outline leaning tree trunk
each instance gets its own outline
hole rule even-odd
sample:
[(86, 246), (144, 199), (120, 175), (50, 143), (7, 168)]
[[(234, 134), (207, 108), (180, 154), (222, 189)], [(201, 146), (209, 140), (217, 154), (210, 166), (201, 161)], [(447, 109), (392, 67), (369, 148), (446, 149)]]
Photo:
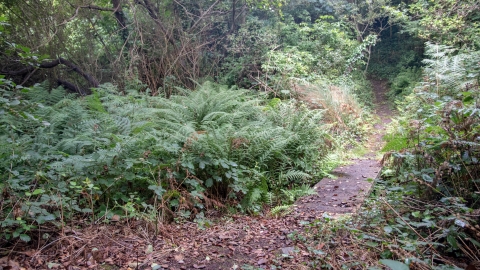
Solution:
[[(90, 87), (99, 87), (99, 82), (95, 77), (88, 73), (82, 70), (81, 68), (70, 61), (60, 57), (58, 59), (48, 62), (44, 62), (37, 66), (29, 66), (19, 70), (13, 71), (0, 71), (0, 73), (9, 76), (18, 76), (27, 75), (27, 79), (34, 72), (39, 69), (48, 69), (53, 68), (61, 64), (66, 66), (70, 68), (74, 72), (82, 76), (88, 83)], [(79, 93), (81, 95), (85, 95), (89, 91), (82, 89), (78, 86), (60, 78), (56, 81), (61, 85), (62, 85), (70, 91)]]

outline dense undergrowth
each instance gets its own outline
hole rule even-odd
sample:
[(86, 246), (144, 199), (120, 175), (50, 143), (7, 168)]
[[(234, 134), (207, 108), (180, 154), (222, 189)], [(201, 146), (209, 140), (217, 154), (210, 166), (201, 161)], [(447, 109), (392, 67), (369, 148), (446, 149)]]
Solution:
[[(359, 236), (369, 242), (380, 258), (398, 260), (415, 269), (460, 269), (444, 266), (462, 262), (466, 265), (479, 260), (480, 248), (479, 210), (480, 206), (480, 140), (479, 77), (478, 50), (458, 50), (452, 47), (432, 44), (426, 44), (421, 80), (413, 84), (418, 75), (409, 75), (409, 84), (396, 94), (400, 116), (394, 120), (389, 133), (386, 137), (384, 168), (381, 180), (378, 180), (371, 197), (360, 216), (363, 221), (355, 223), (355, 227), (361, 230)], [(406, 76), (405, 69), (391, 78), (392, 85)]]
[[(462, 269), (469, 265), (469, 269), (477, 269), (474, 263), (480, 261), (480, 142), (479, 49), (439, 45), (441, 41), (429, 43), (394, 28), (393, 34), (385, 32), (380, 36), (381, 40), (374, 49), (368, 74), (372, 78), (386, 80), (390, 89), (389, 96), (399, 112), (388, 129), (385, 141), (382, 176), (376, 182), (371, 194), (359, 212), (352, 218), (337, 220), (326, 217), (307, 224), (308, 229), (296, 236), (297, 240), (307, 244), (308, 248), (317, 258), (308, 263), (314, 268), (337, 269), (378, 269), (379, 263), (392, 269)], [(414, 22), (404, 27), (411, 33), (415, 31), (417, 26)]]
[[(335, 1), (341, 9), (334, 12), (326, 1), (293, 2), (281, 14), (260, 9), (235, 21), (236, 8), (233, 3), (233, 21), (208, 21), (209, 30), (196, 36), (184, 29), (188, 25), (198, 26), (187, 19), (202, 7), (183, 6), (184, 14), (159, 14), (172, 32), (183, 37), (180, 47), (168, 32), (156, 33), (147, 19), (154, 15), (124, 9), (137, 23), (122, 29), (142, 24), (146, 40), (110, 43), (123, 56), (125, 45), (133, 55), (119, 57), (102, 46), (74, 46), (76, 40), (91, 44), (70, 24), (65, 33), (66, 44), (58, 55), (69, 54), (88, 58), (83, 67), (97, 76), (111, 76), (112, 81), (91, 89), (92, 95), (80, 97), (46, 82), (27, 87), (32, 80), (45, 79), (41, 64), (48, 56), (19, 44), (26, 40), (36, 44), (29, 34), (22, 35), (4, 16), (0, 17), (0, 44), (6, 69), (19, 68), (8, 78), (0, 77), (0, 245), (12, 245), (19, 239), (27, 242), (45, 226), (62, 227), (78, 223), (99, 224), (121, 220), (142, 219), (151, 222), (194, 221), (201, 227), (211, 226), (211, 212), (259, 214), (268, 207), (271, 214), (286, 209), (300, 196), (312, 193), (310, 187), (341, 161), (342, 149), (360, 144), (368, 132), (372, 95), (366, 75), (389, 82), (391, 100), (396, 102), (399, 115), (393, 122), (386, 137), (384, 169), (364, 207), (352, 220), (336, 221), (328, 217), (311, 223), (305, 234), (290, 236), (312, 248), (313, 268), (364, 269), (380, 262), (394, 269), (453, 269), (454, 258), (459, 262), (480, 261), (480, 111), (479, 98), (480, 54), (478, 50), (478, 4), (471, 0), (455, 6), (452, 1), (416, 1), (406, 10), (409, 0), (396, 10), (391, 2), (361, 1)], [(98, 16), (97, 35), (115, 32), (116, 19)], [(222, 5), (217, 11), (226, 16), (229, 5)], [(5, 9), (1, 9), (11, 20), (21, 21)], [(346, 242), (357, 247), (339, 252)], [(192, 78), (205, 82), (189, 89), (184, 87), (194, 85)], [(65, 69), (57, 73), (79, 79)], [(30, 67), (31, 74), (18, 73)], [(91, 55), (83, 49), (94, 47)], [(92, 29), (79, 24), (87, 33)], [(453, 33), (454, 39), (446, 40)]]
[[(358, 69), (364, 63), (366, 43), (359, 42), (350, 34), (347, 26), (335, 21), (333, 16), (303, 14), (304, 23), (296, 23), (297, 18), (287, 12), (283, 18), (272, 16), (262, 20), (254, 16), (247, 16), (241, 28), (227, 36), (221, 64), (211, 66), (216, 84), (206, 75), (194, 90), (180, 87), (185, 78), (165, 77), (161, 87), (152, 88), (151, 80), (159, 80), (152, 74), (145, 75), (147, 83), (131, 77), (136, 71), (126, 72), (131, 79), (117, 85), (106, 83), (91, 89), (92, 95), (81, 97), (70, 94), (61, 87), (51, 89), (51, 83), (46, 82), (27, 87), (16, 85), (11, 78), (1, 80), (0, 167), (2, 198), (0, 206), (1, 236), (8, 241), (19, 239), (29, 241), (31, 233), (48, 224), (60, 227), (77, 220), (95, 223), (123, 219), (143, 219), (156, 222), (193, 220), (202, 226), (209, 226), (209, 212), (239, 212), (257, 214), (265, 208), (294, 202), (298, 197), (312, 192), (310, 187), (341, 161), (343, 152), (333, 150), (358, 145), (368, 130), (365, 124), (371, 95), (369, 83)], [(39, 55), (28, 47), (17, 46), (9, 40), (12, 27), (3, 19), (1, 41), (9, 51), (8, 57), (16, 57), (38, 68)], [(265, 15), (265, 11), (258, 11), (260, 17)]]
[(106, 84), (96, 89), (93, 95), (79, 99), (65, 93), (62, 88), (54, 89), (47, 95), (43, 85), (11, 91), (10, 81), (3, 80), (2, 90), (4, 114), (1, 121), (1, 177), (7, 180), (0, 187), (3, 192), (1, 205), (2, 239), (19, 238), (29, 240), (29, 232), (48, 222), (61, 226), (69, 221), (80, 217), (91, 222), (107, 222), (114, 217), (167, 221), (173, 219), (202, 220), (207, 210), (228, 208), (232, 211), (258, 213), (265, 203), (272, 206), (285, 199), (285, 194), (295, 194), (291, 200), (309, 191), (309, 186), (325, 173), (321, 163), (329, 162), (325, 157), (334, 144), (327, 132), (329, 127), (322, 123), (322, 110), (310, 110), (295, 101), (265, 100), (247, 91), (205, 82), (194, 91), (167, 99), (140, 93), (132, 88), (126, 95), (119, 94), (114, 86)]
[(414, 68), (422, 72), (421, 78), (417, 75), (406, 76), (408, 66), (402, 66), (386, 67), (392, 72), (381, 75), (375, 67), (378, 63), (373, 63), (372, 76), (389, 80), (393, 87), (395, 82), (407, 78), (409, 83), (391, 95), (397, 102), (398, 115), (389, 126), (383, 158), (384, 167), (380, 178), (376, 180), (370, 196), (355, 215), (336, 219), (325, 215), (319, 220), (302, 222), (307, 229), (288, 235), (295, 241), (305, 245), (312, 259), (304, 264), (313, 269), (395, 269), (466, 269), (477, 269), (480, 255), (480, 163), (478, 159), (480, 155), (479, 54), (474, 50), (459, 50), (452, 47), (427, 43), (425, 47), (425, 56), (421, 67)]

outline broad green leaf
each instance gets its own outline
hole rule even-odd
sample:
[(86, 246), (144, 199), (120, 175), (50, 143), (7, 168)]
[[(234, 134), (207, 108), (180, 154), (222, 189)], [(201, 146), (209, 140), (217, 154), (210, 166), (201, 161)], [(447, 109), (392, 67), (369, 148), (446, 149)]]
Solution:
[(386, 250), (384, 251), (380, 254), (381, 258), (385, 259), (392, 258), (393, 254), (394, 253), (389, 250)]
[(29, 236), (25, 234), (20, 234), (20, 238), (22, 241), (29, 242), (31, 240), (30, 236)]
[(223, 161), (220, 162), (220, 163), (223, 168), (228, 169), (229, 167), (230, 166)]
[(155, 192), (156, 195), (161, 197), (165, 191), (161, 186), (155, 185), (152, 185), (148, 186), (148, 188), (149, 189)]
[(387, 266), (393, 270), (409, 270), (409, 266), (401, 262), (396, 261), (387, 259), (383, 259), (379, 261), (379, 262)]
[(447, 237), (447, 241), (451, 247), (455, 248), (453, 249), (458, 249), (458, 246), (456, 238), (452, 235), (448, 235)]
[(414, 211), (416, 212), (412, 212), (412, 216), (417, 218), (421, 217), (421, 215), (420, 211)]
[(15, 106), (20, 104), (20, 101), (16, 99), (12, 100), (9, 104), (11, 106)]
[(470, 243), (471, 242), (476, 246), (480, 248), (480, 243), (476, 241), (473, 239), (469, 238)]
[(34, 191), (32, 194), (34, 195), (38, 195), (41, 194), (45, 192), (43, 189), (37, 189), (35, 190)]
[(177, 207), (179, 205), (179, 201), (176, 199), (174, 199), (170, 201), (170, 206), (175, 207)]
[(208, 178), (205, 182), (205, 186), (208, 188), (212, 186), (213, 186), (213, 182), (212, 178)]
[(433, 182), (433, 178), (430, 176), (426, 174), (422, 174), (422, 179), (427, 182), (431, 182), (429, 183)]
[(48, 214), (46, 215), (41, 215), (37, 217), (37, 222), (40, 224), (44, 223), (48, 221), (52, 221), (56, 219), (56, 217), (52, 214)]

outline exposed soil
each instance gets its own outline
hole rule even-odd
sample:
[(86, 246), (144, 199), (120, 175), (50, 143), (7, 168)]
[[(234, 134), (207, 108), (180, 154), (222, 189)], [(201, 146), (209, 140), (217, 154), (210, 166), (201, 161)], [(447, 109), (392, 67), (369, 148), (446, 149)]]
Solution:
[[(352, 160), (352, 164), (334, 170), (335, 179), (324, 179), (315, 186), (319, 194), (300, 199), (291, 213), (280, 218), (265, 216), (252, 217), (246, 216), (236, 216), (223, 218), (209, 228), (201, 229), (194, 223), (184, 222), (180, 224), (159, 225), (157, 234), (151, 224), (130, 220), (126, 223), (97, 225), (81, 229), (72, 226), (60, 231), (43, 231), (28, 245), (19, 243), (14, 247), (0, 251), (6, 257), (0, 258), (0, 269), (166, 269), (240, 269), (245, 265), (268, 269), (272, 266), (279, 266), (283, 269), (319, 269), (320, 265), (311, 264), (323, 256), (318, 250), (328, 253), (334, 262), (342, 263), (360, 261), (367, 262), (371, 257), (368, 250), (356, 249), (363, 252), (352, 257), (353, 241), (347, 237), (340, 239), (337, 245), (333, 247), (320, 243), (313, 248), (307, 247), (301, 239), (302, 235), (324, 215), (339, 215), (353, 212), (360, 207), (380, 169), (376, 154), (381, 147), (384, 125), (389, 122), (390, 111), (386, 102), (384, 81), (372, 81), (375, 90), (377, 113), (381, 120), (375, 127), (377, 131), (370, 138), (368, 144), (369, 153), (360, 159)], [(43, 239), (46, 235), (56, 240)]]

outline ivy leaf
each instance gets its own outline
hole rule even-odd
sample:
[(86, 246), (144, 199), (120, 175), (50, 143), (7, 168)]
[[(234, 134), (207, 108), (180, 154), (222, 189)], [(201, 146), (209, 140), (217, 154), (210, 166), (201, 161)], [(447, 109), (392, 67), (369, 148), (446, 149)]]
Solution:
[(37, 217), (36, 221), (40, 224), (42, 224), (48, 221), (52, 221), (56, 219), (55, 215), (51, 214), (46, 214), (48, 215), (41, 215)]
[(430, 183), (433, 182), (433, 178), (430, 176), (426, 174), (422, 174), (422, 179), (425, 181)]
[(456, 240), (454, 236), (450, 235), (447, 236), (447, 241), (451, 247), (455, 248), (453, 249), (458, 249), (458, 245)]
[(20, 234), (20, 238), (22, 241), (29, 242), (31, 240), (30, 236), (29, 236), (25, 234)]
[(417, 212), (413, 212), (411, 213), (413, 217), (420, 218), (421, 216), (421, 215), (420, 211), (415, 211)]
[(37, 189), (35, 190), (34, 191), (32, 194), (34, 195), (38, 195), (41, 194), (45, 192), (43, 189)]
[(212, 178), (208, 178), (205, 183), (205, 185), (207, 188), (211, 188), (209, 187), (213, 186), (213, 182)]
[(147, 187), (149, 188), (147, 189), (153, 190), (157, 196), (161, 197), (165, 191), (161, 186), (155, 185), (151, 185)]
[(15, 106), (20, 104), (20, 101), (17, 99), (12, 100), (9, 104), (11, 106)]
[(392, 269), (393, 270), (409, 270), (409, 266), (401, 262), (396, 261), (387, 259), (383, 259), (379, 261), (380, 263), (385, 265)]

